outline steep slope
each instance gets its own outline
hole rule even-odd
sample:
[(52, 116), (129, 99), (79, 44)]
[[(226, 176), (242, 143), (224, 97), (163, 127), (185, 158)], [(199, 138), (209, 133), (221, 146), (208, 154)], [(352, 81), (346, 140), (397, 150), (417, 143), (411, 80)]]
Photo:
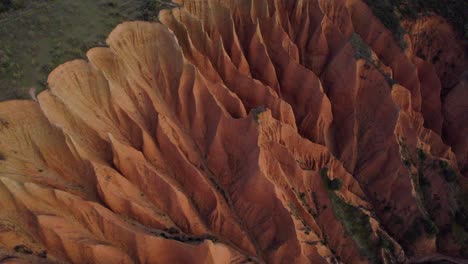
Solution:
[[(400, 263), (434, 257), (461, 262), (466, 255), (468, 226), (467, 184), (466, 103), (466, 81), (460, 83), (442, 103), (440, 98), (441, 84), (434, 65), (415, 56), (411, 47), (403, 51), (390, 33), (361, 0), (318, 1), (314, 0), (179, 0), (181, 7), (162, 11), (159, 16), (161, 23), (126, 22), (114, 29), (107, 41), (109, 48), (94, 48), (87, 53), (88, 61), (78, 60), (59, 65), (49, 76), (50, 89), (38, 95), (38, 101), (11, 101), (0, 104), (0, 261), (99, 263)], [(404, 38), (411, 45), (410, 35)]]

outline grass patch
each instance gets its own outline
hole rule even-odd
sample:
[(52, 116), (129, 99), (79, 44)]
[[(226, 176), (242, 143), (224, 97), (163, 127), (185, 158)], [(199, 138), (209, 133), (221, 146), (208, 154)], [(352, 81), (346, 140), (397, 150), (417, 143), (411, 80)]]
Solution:
[(379, 262), (378, 252), (379, 248), (376, 241), (373, 238), (373, 234), (371, 226), (369, 220), (369, 216), (361, 211), (360, 209), (349, 204), (340, 199), (337, 195), (330, 191), (330, 199), (332, 204), (332, 208), (336, 216), (340, 221), (344, 227), (347, 233), (351, 236), (363, 253), (371, 262), (375, 263)]
[(63, 63), (73, 59), (84, 58), (88, 48), (105, 45), (105, 40), (114, 27), (123, 21), (134, 20), (156, 20), (159, 9), (165, 7), (164, 1), (152, 0), (83, 0), (79, 1), (69, 0), (29, 0), (0, 0), (0, 33), (1, 37), (0, 44), (0, 101), (15, 99), (29, 98), (28, 90), (34, 86), (38, 92), (47, 88), (47, 77), (51, 70)]
[(374, 61), (372, 57), (372, 50), (367, 44), (358, 34), (354, 32), (351, 37), (350, 42), (353, 47), (355, 51), (354, 57), (357, 59), (363, 59), (365, 60), (377, 69), (384, 77), (386, 81), (390, 87), (397, 83), (396, 81), (392, 79), (390, 75), (389, 75), (384, 71), (382, 69), (379, 61)]
[(374, 239), (371, 225), (369, 221), (370, 217), (359, 208), (349, 204), (342, 200), (335, 192), (335, 190), (329, 188), (330, 180), (328, 177), (328, 168), (323, 168), (320, 172), (321, 177), (324, 184), (328, 191), (328, 194), (332, 205), (332, 209), (335, 215), (339, 220), (346, 231), (352, 238), (358, 246), (362, 253), (373, 263), (381, 263), (382, 261), (379, 255), (379, 251), (381, 247), (380, 242)]
[(368, 61), (372, 61), (372, 56), (371, 58), (372, 53), (371, 49), (362, 39), (357, 33), (353, 33), (351, 37), (350, 41), (352, 45), (355, 50), (355, 58), (358, 59), (364, 59)]
[(382, 23), (385, 27), (391, 31), (395, 40), (399, 45), (401, 49), (405, 50), (407, 48), (407, 44), (404, 41), (404, 36), (406, 32), (401, 25), (399, 17), (395, 11), (395, 2), (397, 1), (391, 0), (365, 0), (371, 9), (373, 13)]
[[(433, 201), (431, 189), (432, 185), (428, 178), (424, 174), (429, 167), (427, 164), (428, 155), (420, 148), (416, 148), (416, 158), (411, 157), (411, 155), (406, 144), (405, 140), (400, 141), (402, 160), (404, 165), (408, 170), (413, 185), (416, 191), (416, 200), (422, 216), (415, 219), (405, 235), (409, 241), (414, 241), (425, 233), (431, 237), (436, 235), (439, 233), (439, 229), (432, 219), (436, 214), (437, 204), (439, 203)], [(412, 163), (417, 169), (417, 173), (412, 173), (410, 168)], [(416, 162), (412, 161), (416, 159)], [(404, 163), (406, 162), (409, 166)]]
[[(409, 172), (417, 194), (416, 196), (422, 215), (414, 220), (404, 235), (405, 240), (411, 243), (420, 237), (424, 235), (431, 237), (441, 234), (451, 233), (455, 242), (460, 248), (460, 254), (465, 257), (468, 257), (468, 196), (468, 192), (461, 189), (459, 181), (459, 174), (446, 160), (430, 158), (428, 153), (424, 152), (421, 148), (416, 148), (415, 154), (411, 155), (406, 144), (405, 139), (401, 139), (400, 142), (403, 164), (406, 160), (410, 166), (407, 167)], [(438, 227), (432, 219), (436, 218), (441, 207), (439, 195), (433, 195), (431, 191), (432, 186), (430, 181), (424, 174), (427, 170), (438, 171), (440, 176), (445, 180), (448, 191), (448, 196), (449, 200), (448, 205), (452, 213), (452, 225)], [(417, 173), (411, 173), (410, 167), (412, 165), (417, 168)]]

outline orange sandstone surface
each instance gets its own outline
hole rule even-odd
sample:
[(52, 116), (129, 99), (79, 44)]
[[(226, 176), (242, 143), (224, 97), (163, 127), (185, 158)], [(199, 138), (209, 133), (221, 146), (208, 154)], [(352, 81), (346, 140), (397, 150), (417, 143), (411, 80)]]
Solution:
[[(160, 23), (128, 22), (119, 25), (107, 39), (108, 47), (93, 48), (87, 54), (88, 60), (75, 60), (59, 66), (49, 76), (49, 89), (38, 95), (36, 101), (9, 101), (0, 103), (0, 263), (400, 263), (437, 260), (465, 263), (468, 253), (468, 80), (462, 71), (463, 59), (450, 54), (442, 59), (453, 64), (456, 71), (417, 56), (422, 38), (405, 35), (407, 47), (404, 51), (362, 0), (178, 0), (179, 7), (159, 12)], [(444, 24), (434, 38), (443, 37), (452, 31)], [(426, 20), (407, 27), (428, 29)], [(363, 48), (369, 52), (368, 57), (355, 55)], [(442, 99), (441, 91), (447, 88), (449, 92)]]

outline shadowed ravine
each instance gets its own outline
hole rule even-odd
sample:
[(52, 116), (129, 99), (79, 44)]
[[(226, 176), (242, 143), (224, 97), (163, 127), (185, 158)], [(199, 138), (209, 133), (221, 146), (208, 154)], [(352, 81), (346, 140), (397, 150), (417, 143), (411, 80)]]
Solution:
[[(362, 0), (178, 0), (179, 7), (159, 12), (160, 23), (126, 22), (116, 27), (107, 39), (108, 46), (91, 49), (87, 52), (88, 61), (76, 60), (61, 65), (48, 76), (49, 89), (37, 95), (37, 100), (0, 102), (0, 263), (392, 263), (418, 262), (433, 259), (463, 263), (468, 256), (468, 81), (461, 71), (453, 73), (455, 84), (439, 81), (447, 76), (447, 69), (416, 56), (417, 43), (426, 43), (414, 33), (405, 35), (405, 50)], [(467, 66), (465, 57), (445, 56), (444, 60)], [(448, 24), (440, 24), (440, 34), (453, 35)], [(404, 26), (424, 31), (424, 21)], [(447, 46), (464, 45), (455, 41)]]

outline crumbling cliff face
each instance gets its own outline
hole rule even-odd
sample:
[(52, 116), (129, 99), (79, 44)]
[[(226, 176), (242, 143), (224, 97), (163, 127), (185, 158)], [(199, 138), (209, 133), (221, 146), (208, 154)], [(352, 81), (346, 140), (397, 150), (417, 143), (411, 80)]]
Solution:
[(431, 62), (416, 56), (410, 35), (405, 36), (407, 47), (404, 51), (390, 33), (361, 0), (178, 0), (181, 7), (160, 11), (160, 23), (128, 22), (119, 25), (108, 37), (109, 48), (94, 48), (87, 53), (88, 61), (76, 60), (60, 66), (49, 75), (50, 89), (38, 95), (38, 101), (8, 101), (0, 104), (0, 261), (26, 263), (70, 262), (75, 263), (396, 263), (438, 257), (456, 261), (467, 257), (468, 239), (467, 169), (468, 159), (467, 80), (462, 78), (442, 102), (441, 95), (441, 75)]

